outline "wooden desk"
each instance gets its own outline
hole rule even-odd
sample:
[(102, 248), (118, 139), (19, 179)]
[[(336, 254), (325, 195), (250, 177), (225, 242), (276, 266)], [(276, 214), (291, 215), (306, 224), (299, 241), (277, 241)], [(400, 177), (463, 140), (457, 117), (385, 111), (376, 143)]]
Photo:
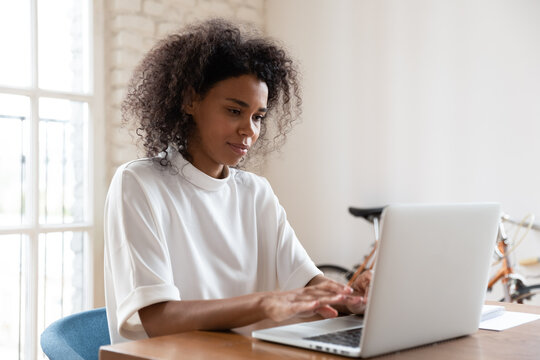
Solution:
[[(347, 359), (344, 357), (260, 341), (249, 336), (250, 332), (254, 326), (239, 329), (239, 333), (233, 332), (222, 332), (196, 331), (106, 346), (101, 347), (99, 360), (124, 359), (211, 359), (215, 360), (242, 359), (307, 359), (314, 360)], [(391, 359), (413, 359), (417, 360), (448, 359), (540, 359), (540, 320), (529, 323), (500, 332), (481, 330), (473, 335), (377, 357), (378, 360)], [(507, 310), (534, 313), (540, 314), (540, 307), (514, 304), (504, 304)]]

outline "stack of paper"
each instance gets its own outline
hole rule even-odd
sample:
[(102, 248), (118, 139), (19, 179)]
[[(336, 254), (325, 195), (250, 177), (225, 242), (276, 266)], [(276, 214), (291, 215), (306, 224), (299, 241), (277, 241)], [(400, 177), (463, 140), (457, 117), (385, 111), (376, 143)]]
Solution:
[(539, 319), (540, 319), (540, 314), (505, 311), (504, 307), (497, 305), (484, 305), (482, 313), (481, 322), (479, 326), (479, 329), (501, 331), (516, 326)]

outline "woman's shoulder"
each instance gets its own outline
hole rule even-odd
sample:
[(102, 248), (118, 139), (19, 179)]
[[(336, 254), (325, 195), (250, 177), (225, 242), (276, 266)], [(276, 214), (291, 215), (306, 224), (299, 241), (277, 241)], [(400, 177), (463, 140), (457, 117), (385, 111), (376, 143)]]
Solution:
[(252, 191), (262, 192), (269, 193), (273, 193), (271, 186), (268, 180), (264, 176), (258, 175), (249, 171), (238, 169), (232, 169), (231, 175), (236, 183), (241, 186), (247, 188)]
[(140, 159), (131, 160), (122, 164), (119, 168), (119, 170), (124, 171), (126, 170), (131, 171), (138, 171), (141, 169), (145, 169), (149, 167), (149, 166), (153, 166), (154, 162), (155, 162), (153, 158), (138, 158)]
[(125, 163), (119, 166), (116, 171), (114, 177), (118, 179), (127, 177), (136, 178), (140, 181), (148, 179), (152, 181), (166, 173), (168, 173), (167, 168), (161, 165), (158, 159), (154, 158), (139, 158), (141, 159), (132, 160)]

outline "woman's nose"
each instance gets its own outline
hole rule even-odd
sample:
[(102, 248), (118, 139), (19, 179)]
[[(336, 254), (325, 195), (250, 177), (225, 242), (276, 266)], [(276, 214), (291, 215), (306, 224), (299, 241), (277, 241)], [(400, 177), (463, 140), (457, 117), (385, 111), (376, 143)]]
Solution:
[(242, 119), (239, 131), (241, 135), (249, 137), (253, 136), (258, 130), (258, 129), (253, 121), (252, 121), (251, 117), (247, 117), (244, 119)]

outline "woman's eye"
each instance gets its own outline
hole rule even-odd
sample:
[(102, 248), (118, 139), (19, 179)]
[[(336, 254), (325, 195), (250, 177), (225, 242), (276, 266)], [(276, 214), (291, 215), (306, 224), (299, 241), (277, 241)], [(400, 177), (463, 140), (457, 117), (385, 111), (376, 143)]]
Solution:
[(239, 115), (241, 113), (240, 110), (236, 109), (228, 109), (229, 112), (234, 115)]
[(260, 122), (264, 120), (265, 116), (266, 115), (256, 115), (255, 117), (254, 115), (254, 120)]

